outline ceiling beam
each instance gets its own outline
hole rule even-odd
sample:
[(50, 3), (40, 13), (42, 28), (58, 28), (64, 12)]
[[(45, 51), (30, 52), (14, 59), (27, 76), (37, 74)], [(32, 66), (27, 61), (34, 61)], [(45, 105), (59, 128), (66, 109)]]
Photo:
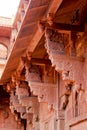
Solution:
[(51, 61), (48, 59), (44, 59), (36, 58), (32, 58), (30, 62), (33, 64), (38, 65), (42, 65), (51, 64)]
[(52, 25), (50, 25), (46, 22), (42, 21), (39, 23), (43, 26), (47, 28), (59, 30), (72, 31), (80, 32), (84, 32), (84, 25), (74, 25), (62, 23), (55, 23), (54, 21)]
[(64, 30), (71, 31), (84, 32), (84, 26), (80, 25), (73, 25), (60, 23), (54, 23), (52, 27), (56, 29)]

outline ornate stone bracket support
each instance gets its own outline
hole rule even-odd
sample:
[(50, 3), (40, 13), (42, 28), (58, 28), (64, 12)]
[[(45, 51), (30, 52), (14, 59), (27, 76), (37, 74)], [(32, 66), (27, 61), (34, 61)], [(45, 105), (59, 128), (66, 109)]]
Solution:
[(31, 66), (33, 67), (27, 66), (25, 65), (26, 70), (26, 74), (25, 75), (26, 81), (32, 81), (41, 82), (41, 76), (40, 78), (41, 75), (39, 69), (39, 67), (37, 66)]
[(29, 84), (30, 88), (34, 95), (38, 96), (38, 101), (41, 102), (47, 102), (51, 109), (54, 108), (56, 111), (57, 109), (57, 101), (56, 103), (57, 99), (57, 87), (55, 87), (55, 84), (43, 83), (33, 82), (29, 82)]
[(71, 82), (83, 87), (84, 85), (84, 60), (78, 57), (74, 56), (75, 53), (72, 53), (76, 50), (71, 47), (67, 49), (69, 50), (70, 48), (69, 55), (67, 55), (66, 51), (66, 46), (69, 45), (69, 34), (62, 33), (60, 32), (47, 29), (45, 33), (46, 41), (45, 47), (49, 56), (50, 61), (51, 59), (52, 66), (54, 66), (57, 71), (57, 72), (61, 73), (62, 77), (63, 80), (68, 82), (69, 83)]
[(22, 83), (21, 85), (20, 83), (16, 85), (16, 94), (18, 97), (20, 104), (21, 102), (21, 98), (26, 97), (30, 96), (29, 95), (28, 86), (27, 87), (26, 83)]
[(11, 93), (10, 102), (10, 108), (12, 113), (14, 113), (15, 110), (16, 112), (20, 113), (22, 119), (23, 117), (23, 119), (28, 118), (24, 115), (28, 115), (26, 113), (26, 108), (19, 103), (18, 96), (16, 95), (13, 94), (15, 93)]
[(33, 114), (38, 113), (38, 101), (37, 97), (24, 97), (26, 98), (22, 98), (21, 101), (22, 106), (25, 106), (26, 108), (26, 112), (29, 113), (35, 113)]

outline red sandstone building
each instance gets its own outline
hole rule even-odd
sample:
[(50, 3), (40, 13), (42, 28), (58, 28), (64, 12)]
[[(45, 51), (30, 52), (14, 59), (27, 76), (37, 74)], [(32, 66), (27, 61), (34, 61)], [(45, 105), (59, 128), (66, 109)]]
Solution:
[(83, 130), (87, 130), (87, 67), (87, 11), (87, 1), (85, 0), (36, 0), (21, 0), (18, 9), (13, 25), (10, 18), (0, 17), (0, 80), (0, 130)]

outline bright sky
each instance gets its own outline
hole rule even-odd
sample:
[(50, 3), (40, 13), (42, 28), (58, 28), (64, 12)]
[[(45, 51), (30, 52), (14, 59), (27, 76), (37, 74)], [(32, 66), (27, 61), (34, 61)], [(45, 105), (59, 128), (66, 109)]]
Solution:
[(20, 0), (0, 0), (0, 16), (7, 17), (11, 18), (11, 17), (15, 15), (19, 4)]

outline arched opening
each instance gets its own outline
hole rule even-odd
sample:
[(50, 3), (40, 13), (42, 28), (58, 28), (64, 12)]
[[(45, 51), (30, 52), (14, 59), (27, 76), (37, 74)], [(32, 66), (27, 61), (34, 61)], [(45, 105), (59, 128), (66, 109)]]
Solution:
[(6, 46), (4, 46), (1, 42), (0, 44), (0, 59), (6, 59), (7, 57), (7, 50)]

